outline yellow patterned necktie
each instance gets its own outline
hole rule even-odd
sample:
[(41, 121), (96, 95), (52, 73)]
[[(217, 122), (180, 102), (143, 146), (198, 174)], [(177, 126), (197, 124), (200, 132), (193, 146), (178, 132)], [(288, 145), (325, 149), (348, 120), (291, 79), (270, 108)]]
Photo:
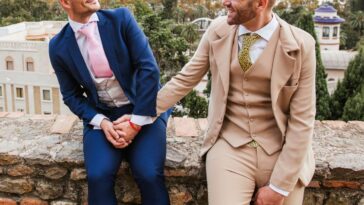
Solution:
[(252, 45), (258, 40), (260, 39), (260, 37), (259, 35), (254, 33), (255, 34), (249, 35), (251, 34), (244, 34), (243, 37), (243, 46), (239, 53), (239, 57), (238, 55), (240, 65), (243, 71), (246, 72), (252, 65), (252, 63), (249, 54), (249, 50)]

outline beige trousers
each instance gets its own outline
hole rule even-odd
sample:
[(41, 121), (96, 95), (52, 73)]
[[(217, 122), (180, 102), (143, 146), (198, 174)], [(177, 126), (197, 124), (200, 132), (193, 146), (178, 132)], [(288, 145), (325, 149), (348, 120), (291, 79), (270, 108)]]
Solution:
[[(208, 197), (209, 205), (249, 205), (256, 190), (261, 187), (268, 185), (272, 170), (279, 155), (279, 152), (276, 153), (270, 156), (265, 153), (260, 147), (256, 148), (252, 148), (247, 146), (243, 146), (238, 148), (234, 148), (223, 139), (221, 137), (207, 154), (206, 162), (208, 191)], [(298, 182), (295, 188), (284, 201), (284, 205), (303, 205), (304, 186)]]

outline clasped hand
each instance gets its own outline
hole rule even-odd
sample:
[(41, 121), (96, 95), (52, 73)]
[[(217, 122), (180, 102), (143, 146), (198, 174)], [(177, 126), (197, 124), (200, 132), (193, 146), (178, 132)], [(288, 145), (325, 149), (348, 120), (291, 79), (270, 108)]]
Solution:
[(116, 121), (112, 122), (107, 119), (104, 119), (101, 123), (101, 128), (105, 134), (106, 137), (109, 142), (116, 148), (122, 149), (130, 145), (135, 137), (138, 133), (139, 132), (132, 127), (131, 126), (129, 121), (131, 117), (130, 115), (125, 115), (116, 120)]

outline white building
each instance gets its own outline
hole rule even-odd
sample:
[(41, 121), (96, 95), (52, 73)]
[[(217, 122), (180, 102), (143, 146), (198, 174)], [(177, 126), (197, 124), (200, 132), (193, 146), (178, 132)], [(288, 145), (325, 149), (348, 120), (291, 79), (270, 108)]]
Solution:
[(44, 21), (42, 22), (24, 22), (4, 27), (0, 27), (0, 112), (24, 112), (30, 114), (69, 114), (70, 112), (67, 107), (63, 104), (62, 97), (59, 90), (59, 85), (49, 60), (48, 49), (49, 39), (57, 33), (64, 26), (66, 22), (60, 22)]
[(319, 41), (321, 50), (339, 50), (340, 42), (340, 24), (345, 21), (344, 19), (340, 18), (337, 14), (337, 10), (331, 6), (329, 5), (324, 4), (315, 10), (314, 18), (315, 28), (316, 33), (318, 41)]

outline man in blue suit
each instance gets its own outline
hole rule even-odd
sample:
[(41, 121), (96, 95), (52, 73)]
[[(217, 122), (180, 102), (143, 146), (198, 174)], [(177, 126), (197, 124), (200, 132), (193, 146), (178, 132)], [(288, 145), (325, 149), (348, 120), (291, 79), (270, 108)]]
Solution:
[[(125, 8), (110, 10), (100, 10), (99, 0), (59, 0), (62, 6), (69, 16), (69, 22), (51, 41), (49, 45), (49, 51), (51, 62), (59, 82), (64, 102), (70, 109), (74, 113), (84, 121), (84, 154), (88, 185), (88, 204), (93, 205), (112, 205), (117, 204), (114, 189), (116, 175), (123, 159), (128, 161), (134, 177), (141, 192), (143, 205), (164, 205), (169, 204), (168, 192), (165, 186), (163, 173), (166, 154), (166, 127), (167, 113), (153, 122), (153, 118), (156, 114), (156, 98), (159, 87), (159, 70), (146, 37), (129, 11)], [(112, 122), (125, 114), (132, 114), (131, 120), (117, 126), (122, 130), (115, 130)]]

